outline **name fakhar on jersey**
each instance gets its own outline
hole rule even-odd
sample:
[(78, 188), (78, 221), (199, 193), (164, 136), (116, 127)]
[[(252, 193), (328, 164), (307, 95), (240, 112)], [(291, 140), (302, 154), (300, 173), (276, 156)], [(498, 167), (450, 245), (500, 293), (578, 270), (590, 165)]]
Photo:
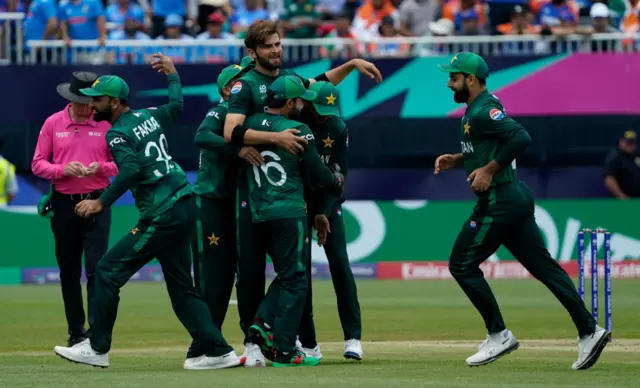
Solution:
[(154, 117), (150, 117), (150, 118), (144, 121), (139, 125), (133, 128), (134, 133), (139, 140), (161, 128), (160, 124), (156, 120)]

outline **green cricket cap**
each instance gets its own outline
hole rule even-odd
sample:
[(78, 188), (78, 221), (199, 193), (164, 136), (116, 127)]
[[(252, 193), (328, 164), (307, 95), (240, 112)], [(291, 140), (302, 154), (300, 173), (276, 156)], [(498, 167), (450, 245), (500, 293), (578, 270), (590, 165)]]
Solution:
[(318, 81), (311, 85), (309, 89), (311, 91), (316, 92), (317, 96), (312, 102), (315, 109), (318, 114), (324, 116), (340, 116), (338, 105), (339, 99), (339, 93), (336, 87), (328, 81)]
[(475, 76), (480, 79), (486, 79), (489, 75), (489, 69), (485, 60), (480, 56), (474, 53), (468, 52), (462, 52), (455, 55), (451, 60), (449, 64), (438, 65), (439, 69), (444, 72), (455, 73), (463, 73)]
[(235, 78), (245, 73), (252, 68), (255, 67), (255, 63), (253, 59), (249, 56), (245, 56), (239, 65), (235, 64), (226, 67), (222, 70), (217, 79), (217, 84), (219, 93), (222, 94), (222, 90)]
[(95, 80), (90, 88), (79, 89), (81, 93), (87, 96), (93, 97), (108, 96), (114, 98), (118, 98), (122, 100), (127, 100), (130, 92), (129, 87), (124, 80), (117, 76), (109, 75), (104, 75)]
[(313, 101), (316, 97), (316, 92), (306, 89), (303, 84), (301, 79), (296, 76), (289, 76), (281, 76), (274, 80), (269, 89), (273, 94), (273, 99), (278, 100), (300, 98), (309, 101)]

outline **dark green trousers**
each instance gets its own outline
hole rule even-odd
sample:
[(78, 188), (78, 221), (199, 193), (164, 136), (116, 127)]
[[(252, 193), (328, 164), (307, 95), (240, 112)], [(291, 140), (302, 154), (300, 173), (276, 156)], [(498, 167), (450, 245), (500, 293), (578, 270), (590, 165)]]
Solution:
[[(324, 246), (325, 251), (337, 300), (338, 311), (345, 340), (354, 339), (360, 340), (362, 331), (361, 314), (355, 279), (351, 269), (347, 252), (347, 243), (341, 204), (335, 203), (328, 217), (331, 231)], [(317, 344), (313, 314), (312, 302), (311, 267), (309, 265), (309, 292), (299, 332), (299, 339), (303, 346), (309, 348), (314, 348)], [(308, 235), (311, 236), (312, 230), (313, 218), (309, 217)], [(308, 249), (309, 263), (311, 260), (311, 249)]]
[(273, 330), (274, 347), (278, 352), (285, 353), (292, 351), (295, 347), (295, 343), (306, 302), (308, 289), (308, 270), (310, 256), (305, 253), (309, 244), (309, 236), (307, 235), (306, 218), (289, 218), (255, 223), (260, 239), (264, 241), (267, 252), (272, 260), (276, 274), (258, 311), (257, 318), (267, 323)]
[(595, 328), (595, 322), (577, 292), (574, 283), (567, 274), (550, 255), (546, 248), (542, 235), (535, 221), (533, 197), (529, 189), (524, 183), (519, 182), (492, 189), (479, 199), (470, 218), (466, 221), (453, 247), (449, 262), (449, 270), (484, 320), (488, 333), (496, 333), (506, 329), (505, 324), (496, 300), (479, 266), (503, 244), (523, 266), (552, 292), (569, 313), (581, 336), (592, 333)]
[[(235, 198), (225, 199), (219, 199), (196, 196), (195, 200), (197, 209), (195, 231), (192, 235), (192, 249), (193, 255), (194, 277), (196, 288), (207, 304), (214, 324), (220, 331), (224, 322), (232, 292), (235, 279), (237, 261), (235, 215)], [(200, 346), (194, 340), (190, 350), (197, 350)]]
[(198, 356), (205, 354), (211, 356), (219, 356), (234, 350), (227, 343), (211, 320), (211, 316), (206, 304), (194, 287), (190, 272), (191, 266), (191, 258), (190, 235), (194, 225), (194, 202), (190, 195), (178, 201), (174, 207), (152, 219), (140, 220), (136, 226), (114, 246), (110, 249), (97, 265), (94, 296), (96, 305), (95, 321), (88, 333), (93, 349), (103, 354), (110, 350), (112, 339), (112, 332), (116, 318), (119, 299), (119, 290), (131, 277), (153, 258), (157, 258), (161, 265), (172, 306), (176, 315), (192, 337), (200, 346), (200, 353), (191, 356)]
[(246, 178), (241, 178), (237, 196), (236, 217), (236, 239), (238, 259), (237, 266), (236, 295), (238, 303), (238, 309), (240, 320), (240, 326), (245, 336), (244, 344), (252, 341), (248, 336), (248, 329), (254, 322), (258, 309), (264, 298), (266, 280), (265, 276), (266, 266), (266, 254), (265, 247), (255, 226), (252, 222), (250, 202), (246, 185)]

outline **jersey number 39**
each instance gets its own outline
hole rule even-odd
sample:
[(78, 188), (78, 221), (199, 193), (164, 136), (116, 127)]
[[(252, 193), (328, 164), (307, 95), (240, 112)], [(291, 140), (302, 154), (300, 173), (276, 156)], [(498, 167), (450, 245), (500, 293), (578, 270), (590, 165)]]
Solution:
[(166, 170), (164, 174), (158, 169), (154, 169), (154, 175), (158, 177), (162, 177), (164, 175), (169, 173), (174, 167), (170, 162), (172, 158), (168, 153), (168, 143), (164, 134), (161, 134), (158, 143), (154, 141), (149, 141), (145, 148), (145, 157), (152, 157), (152, 149), (156, 150), (153, 153), (157, 155), (156, 162), (164, 162), (165, 164)]
[[(271, 185), (276, 186), (281, 186), (285, 184), (287, 179), (287, 175), (284, 169), (280, 163), (277, 163), (281, 160), (278, 155), (271, 151), (264, 151), (260, 153), (266, 160), (268, 156), (274, 160), (261, 165), (260, 167), (266, 179)], [(260, 175), (260, 171), (257, 166), (253, 165), (253, 170), (256, 183), (258, 187), (262, 187), (262, 183)], [(270, 169), (275, 169), (279, 174), (279, 180), (275, 181), (270, 177), (268, 173)]]

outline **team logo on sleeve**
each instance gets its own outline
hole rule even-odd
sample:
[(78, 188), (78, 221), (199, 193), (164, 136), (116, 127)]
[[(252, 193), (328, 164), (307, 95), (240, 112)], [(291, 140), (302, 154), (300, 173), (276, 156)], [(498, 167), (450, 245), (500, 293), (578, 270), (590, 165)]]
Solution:
[(497, 109), (492, 109), (489, 113), (492, 120), (498, 121), (504, 118), (505, 116), (503, 112), (501, 110)]
[(236, 94), (241, 91), (242, 87), (242, 83), (240, 82), (236, 82), (233, 86), (231, 90), (232, 95), (233, 94)]

